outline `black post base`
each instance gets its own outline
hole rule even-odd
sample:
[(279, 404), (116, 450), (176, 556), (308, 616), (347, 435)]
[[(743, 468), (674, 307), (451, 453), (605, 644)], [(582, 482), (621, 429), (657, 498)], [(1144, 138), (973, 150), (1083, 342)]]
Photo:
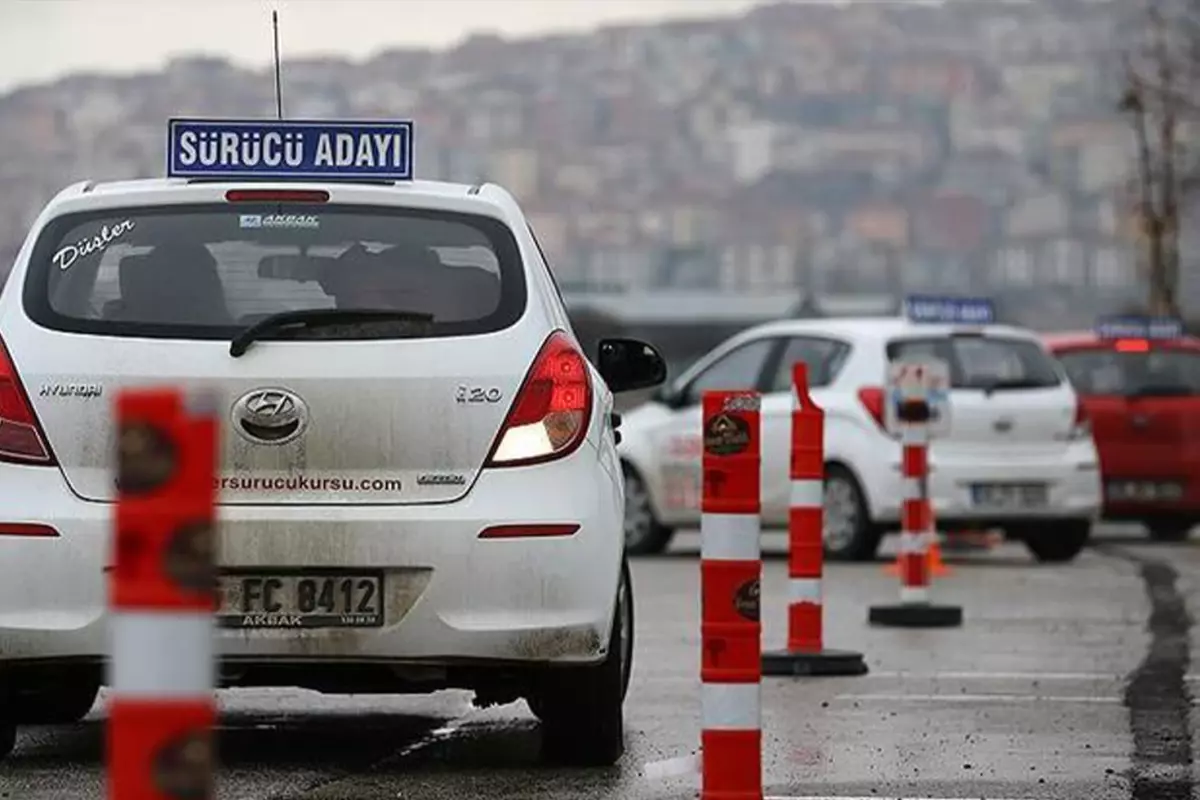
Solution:
[(884, 606), (874, 606), (869, 608), (869, 624), (881, 626), (919, 628), (957, 627), (963, 624), (963, 611), (961, 607), (955, 606), (937, 605), (926, 603), (910, 603)]
[(764, 676), (857, 676), (867, 674), (868, 669), (862, 654), (851, 651), (824, 649), (811, 652), (780, 650), (764, 652), (762, 656), (762, 672)]

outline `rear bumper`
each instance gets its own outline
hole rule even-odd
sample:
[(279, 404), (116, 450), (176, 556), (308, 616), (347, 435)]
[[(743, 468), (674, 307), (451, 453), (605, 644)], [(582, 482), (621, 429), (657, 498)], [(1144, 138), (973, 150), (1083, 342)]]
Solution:
[[(1184, 485), (1183, 495), (1176, 499), (1131, 500), (1126, 498), (1110, 499), (1106, 490), (1103, 506), (1104, 518), (1116, 521), (1185, 520), (1190, 519), (1200, 521), (1200, 458), (1182, 459), (1176, 457), (1163, 459), (1164, 468), (1139, 470), (1126, 468), (1114, 469), (1104, 465), (1102, 469), (1105, 480), (1158, 482), (1182, 481)], [(1169, 469), (1170, 464), (1179, 465), (1182, 460), (1182, 469)]]
[[(223, 660), (261, 663), (299, 661), (461, 663), (590, 663), (605, 655), (622, 554), (621, 491), (616, 479), (598, 465), (596, 451), (587, 446), (562, 462), (550, 465), (485, 471), (467, 497), (453, 504), (399, 507), (311, 507), (227, 506), (220, 509), (220, 559), (223, 566), (367, 568), (384, 571), (384, 626), (374, 629), (217, 631), (218, 651)], [(105, 566), (109, 560), (111, 506), (77, 500), (68, 490), (58, 470), (0, 465), (0, 506), (4, 522), (29, 522), (52, 526), (60, 535), (54, 538), (0, 536), (0, 663), (26, 659), (97, 659), (108, 653)], [(577, 523), (582, 527), (572, 536), (480, 540), (479, 532), (492, 524)]]
[[(962, 523), (997, 525), (1044, 519), (1098, 519), (1102, 503), (1101, 483), (1095, 450), (1088, 441), (1063, 446), (1061, 453), (1041, 456), (1009, 456), (1001, 452), (966, 456), (938, 457), (931, 454), (928, 491), (935, 518), (939, 524)], [(1048, 487), (1048, 501), (1045, 506), (1030, 508), (976, 506), (971, 491), (972, 484), (1043, 483)], [(899, 523), (901, 513), (903, 484), (898, 453), (890, 462), (882, 460), (874, 469), (875, 489), (872, 500), (874, 521), (886, 524)]]

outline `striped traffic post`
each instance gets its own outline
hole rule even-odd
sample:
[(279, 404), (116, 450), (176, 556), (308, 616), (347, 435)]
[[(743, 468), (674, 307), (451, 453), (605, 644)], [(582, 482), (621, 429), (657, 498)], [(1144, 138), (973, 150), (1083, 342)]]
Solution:
[(214, 404), (200, 397), (201, 408), (188, 408), (181, 392), (167, 389), (127, 390), (118, 397), (118, 495), (114, 536), (114, 566), (109, 579), (110, 645), (107, 753), (109, 800), (208, 800), (214, 796), (215, 655), (213, 614), (216, 604), (214, 482), (218, 432)]
[(902, 525), (900, 545), (900, 603), (895, 605), (874, 606), (869, 609), (869, 622), (876, 625), (896, 627), (954, 627), (962, 624), (963, 614), (961, 606), (933, 605), (930, 594), (930, 564), (928, 550), (931, 535), (932, 516), (928, 495), (928, 478), (929, 406), (926, 400), (913, 400), (905, 403), (900, 412), (902, 455)]
[(702, 673), (701, 800), (763, 800), (762, 778), (760, 577), (762, 572), (760, 546), (760, 397), (756, 392), (708, 391), (703, 398), (701, 609)]
[(825, 649), (824, 644), (823, 617), (823, 560), (824, 412), (812, 399), (808, 390), (807, 366), (803, 361), (793, 364), (790, 460), (791, 489), (788, 528), (789, 535), (787, 641), (785, 649), (763, 653), (763, 674), (770, 676), (841, 676), (866, 674), (868, 670), (862, 654), (854, 651)]

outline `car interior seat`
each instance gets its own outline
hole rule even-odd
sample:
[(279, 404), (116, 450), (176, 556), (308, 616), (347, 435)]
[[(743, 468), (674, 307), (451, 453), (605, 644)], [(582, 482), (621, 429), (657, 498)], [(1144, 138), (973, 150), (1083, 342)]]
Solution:
[(118, 265), (120, 299), (105, 303), (104, 316), (108, 319), (134, 322), (167, 324), (231, 325), (232, 321), (215, 259), (204, 245), (171, 243), (158, 245), (148, 254), (126, 256)]

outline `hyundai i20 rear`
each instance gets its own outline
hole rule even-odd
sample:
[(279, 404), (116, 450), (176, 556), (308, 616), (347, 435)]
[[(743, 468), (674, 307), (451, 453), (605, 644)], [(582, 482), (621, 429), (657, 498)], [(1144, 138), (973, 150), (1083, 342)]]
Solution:
[(611, 422), (612, 388), (579, 349), (541, 253), (516, 203), (501, 189), (418, 182), (398, 185), (192, 183), (158, 180), (71, 188), (56, 197), (35, 223), (0, 301), (0, 694), (0, 725), (78, 719), (92, 704), (106, 651), (105, 575), (115, 497), (113, 401), (123, 387), (172, 385), (184, 390), (216, 386), (225, 397), (219, 489), (222, 680), (229, 685), (296, 685), (330, 691), (422, 692), (449, 687), (473, 688), (482, 703), (528, 698), (557, 754), (582, 763), (610, 763), (621, 753), (621, 708), (631, 664), (632, 599), (622, 540), (623, 493)]

